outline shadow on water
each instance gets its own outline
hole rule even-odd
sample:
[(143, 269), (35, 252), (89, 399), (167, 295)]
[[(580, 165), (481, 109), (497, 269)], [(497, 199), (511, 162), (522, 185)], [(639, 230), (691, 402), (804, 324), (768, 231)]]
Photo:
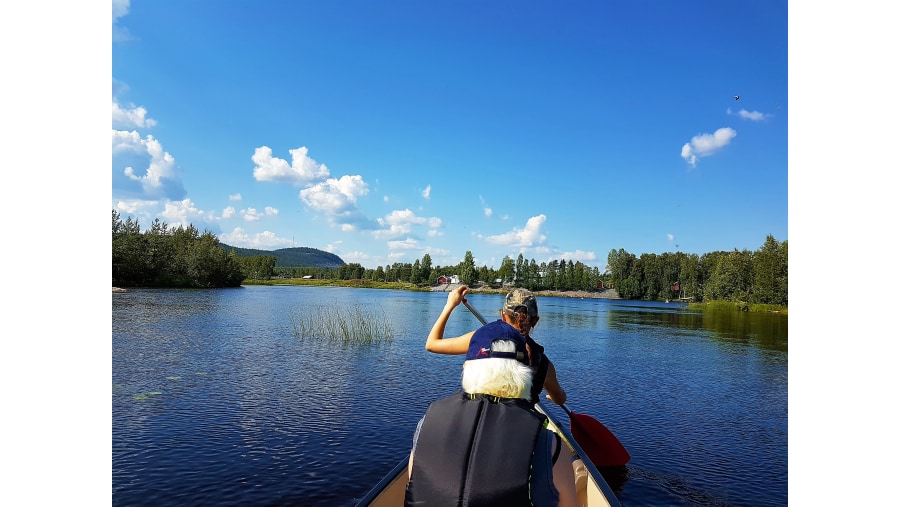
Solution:
[(629, 476), (628, 466), (613, 466), (609, 467), (596, 467), (611, 488), (616, 496), (621, 496), (625, 484), (628, 480)]

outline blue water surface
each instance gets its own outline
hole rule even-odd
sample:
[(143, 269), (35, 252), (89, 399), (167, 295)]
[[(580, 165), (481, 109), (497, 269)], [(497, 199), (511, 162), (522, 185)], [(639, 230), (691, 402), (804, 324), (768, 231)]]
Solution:
[[(302, 286), (248, 286), (221, 290), (170, 290), (136, 289), (112, 297), (112, 505), (117, 506), (351, 506), (408, 452), (414, 428), (430, 401), (458, 390), (463, 357), (426, 353), (424, 339), (446, 301), (446, 293)], [(606, 424), (633, 456), (629, 465), (606, 476), (623, 506), (776, 506), (788, 504), (787, 316), (688, 310), (684, 304), (544, 297), (539, 298), (541, 320), (533, 334), (554, 362), (573, 411), (587, 414)], [(325, 310), (365, 313), (391, 325), (391, 340), (382, 343), (346, 345), (294, 334), (296, 321)], [(460, 335), (479, 326), (476, 318), (461, 305), (447, 324), (446, 336)], [(503, 296), (471, 293), (468, 301), (488, 319), (496, 318)], [(568, 420), (562, 409), (546, 401), (542, 405), (562, 422)]]

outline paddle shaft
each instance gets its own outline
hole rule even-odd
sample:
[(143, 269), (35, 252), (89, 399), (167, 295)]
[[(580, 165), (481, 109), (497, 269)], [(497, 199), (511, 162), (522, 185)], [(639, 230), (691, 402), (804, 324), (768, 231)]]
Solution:
[(466, 307), (480, 322), (483, 325), (487, 324), (487, 323), (484, 317), (464, 299), (463, 298), (463, 303)]

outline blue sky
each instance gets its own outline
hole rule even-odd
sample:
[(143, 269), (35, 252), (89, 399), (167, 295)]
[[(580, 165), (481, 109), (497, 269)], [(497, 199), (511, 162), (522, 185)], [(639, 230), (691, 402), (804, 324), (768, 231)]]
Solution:
[(225, 244), (269, 250), (300, 245), (326, 250), (369, 268), (431, 256), (434, 265), (456, 265), (471, 250), (478, 264), (498, 268), (505, 255), (545, 261), (564, 258), (604, 269), (609, 250), (623, 248), (633, 254), (758, 249), (770, 233), (779, 241), (788, 240), (788, 2), (659, 1), (495, 1), (423, 2), (419, 1), (255, 2), (117, 0), (112, 3), (112, 207), (148, 226), (154, 218), (213, 231)]

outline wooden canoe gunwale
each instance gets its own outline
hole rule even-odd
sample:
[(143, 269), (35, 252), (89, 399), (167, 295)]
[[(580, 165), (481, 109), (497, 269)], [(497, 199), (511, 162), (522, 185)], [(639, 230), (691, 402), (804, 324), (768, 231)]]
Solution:
[(355, 505), (358, 507), (367, 507), (371, 505), (388, 487), (397, 477), (400, 474), (407, 474), (407, 469), (409, 462), (409, 454), (404, 458), (385, 476)]

